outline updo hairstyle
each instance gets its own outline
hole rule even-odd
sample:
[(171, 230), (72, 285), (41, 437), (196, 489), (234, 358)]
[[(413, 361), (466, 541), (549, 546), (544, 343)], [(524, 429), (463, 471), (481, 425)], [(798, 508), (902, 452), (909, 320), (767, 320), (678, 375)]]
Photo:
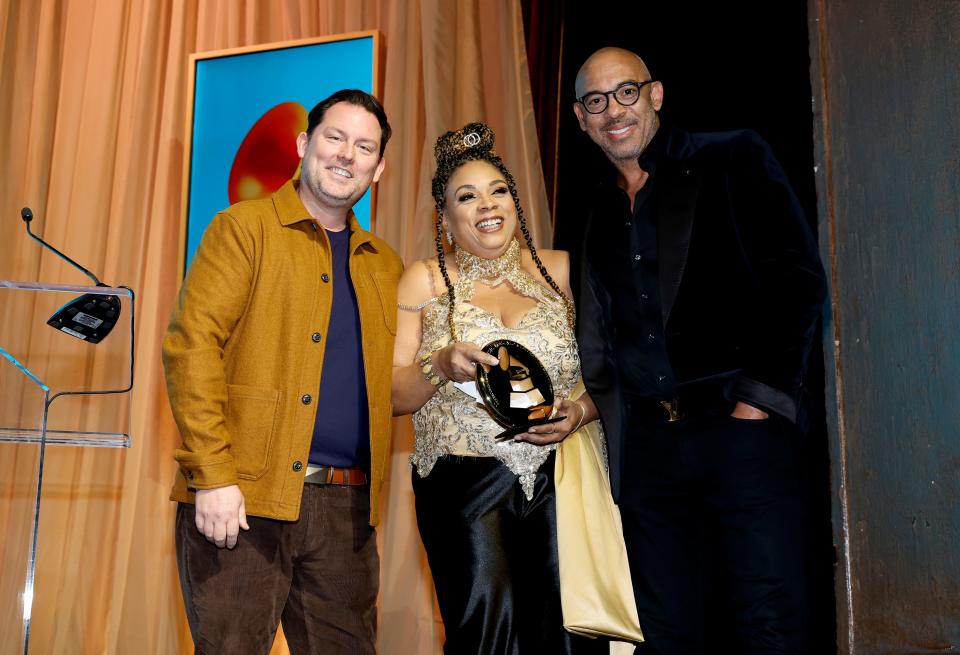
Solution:
[(484, 161), (495, 167), (504, 177), (515, 206), (520, 229), (535, 264), (543, 277), (549, 285), (564, 302), (570, 326), (574, 328), (574, 316), (572, 303), (549, 274), (538, 255), (526, 223), (514, 178), (494, 149), (495, 134), (485, 123), (473, 122), (456, 131), (448, 131), (437, 139), (434, 150), (437, 166), (432, 182), (432, 192), (437, 212), (435, 241), (439, 267), (448, 292), (448, 324), (452, 341), (458, 341), (454, 320), (455, 292), (445, 264), (445, 256), (442, 240), (442, 212), (445, 206), (445, 190), (450, 179), (459, 167), (470, 161)]

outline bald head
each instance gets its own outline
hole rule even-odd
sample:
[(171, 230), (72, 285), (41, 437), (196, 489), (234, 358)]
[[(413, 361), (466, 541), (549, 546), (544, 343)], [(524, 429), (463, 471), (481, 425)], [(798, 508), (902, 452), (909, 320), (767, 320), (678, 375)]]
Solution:
[[(634, 53), (620, 48), (607, 47), (596, 51), (581, 66), (575, 82), (577, 101), (572, 105), (580, 126), (605, 153), (610, 161), (624, 173), (639, 166), (637, 159), (651, 141), (659, 126), (658, 112), (662, 105), (663, 89), (659, 82), (651, 80), (649, 70), (641, 58)], [(590, 110), (580, 99), (592, 93)]]
[(646, 65), (640, 57), (632, 52), (621, 48), (611, 47), (606, 47), (598, 50), (588, 57), (579, 70), (575, 82), (576, 97), (580, 97), (589, 91), (606, 90), (591, 85), (590, 81), (602, 73), (618, 75), (623, 79), (639, 81), (650, 79), (650, 74)]

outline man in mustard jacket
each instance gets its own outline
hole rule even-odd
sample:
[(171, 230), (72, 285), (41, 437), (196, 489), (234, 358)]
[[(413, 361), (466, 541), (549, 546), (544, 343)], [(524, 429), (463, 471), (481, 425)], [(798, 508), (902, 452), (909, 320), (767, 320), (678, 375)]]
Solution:
[(186, 610), (197, 653), (269, 653), (279, 621), (293, 653), (374, 653), (379, 562), (373, 530), (391, 434), (390, 376), (396, 323), (396, 284), (403, 267), (400, 258), (385, 242), (360, 228), (351, 208), (384, 171), (383, 151), (392, 132), (380, 102), (365, 92), (343, 89), (320, 103), (309, 114), (307, 131), (296, 137), (302, 172), (267, 199), (241, 202), (218, 214), (207, 229), (183, 285), (162, 347), (168, 392), (184, 445), (175, 454), (179, 468), (171, 499), (179, 501), (176, 524), (177, 557)]

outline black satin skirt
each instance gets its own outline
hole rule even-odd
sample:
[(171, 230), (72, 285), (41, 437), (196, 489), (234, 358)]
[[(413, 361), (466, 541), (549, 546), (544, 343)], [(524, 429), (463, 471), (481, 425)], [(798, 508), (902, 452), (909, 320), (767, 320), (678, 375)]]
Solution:
[(569, 634), (563, 627), (559, 588), (554, 483), (554, 454), (538, 470), (532, 499), (527, 501), (516, 475), (494, 458), (444, 456), (424, 479), (414, 470), (413, 485), (419, 531), (427, 553), (446, 634), (445, 655), (485, 655), (596, 654), (609, 652), (609, 642)]

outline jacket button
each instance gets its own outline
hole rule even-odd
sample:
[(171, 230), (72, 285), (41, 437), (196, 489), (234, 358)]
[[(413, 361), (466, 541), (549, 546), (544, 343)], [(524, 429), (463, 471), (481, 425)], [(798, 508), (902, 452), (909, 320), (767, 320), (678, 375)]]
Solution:
[(311, 404), (312, 400), (312, 396), (309, 394), (304, 394), (301, 398), (301, 400), (302, 404), (307, 405)]
[(194, 472), (189, 470), (185, 472), (185, 477), (189, 480), (193, 480), (194, 478)]
[(321, 280), (325, 283), (328, 283), (330, 278), (329, 279), (329, 275), (327, 273), (323, 273), (321, 276)]
[(318, 332), (314, 332), (311, 336), (312, 341), (315, 343), (319, 343), (321, 340), (321, 334)]
[(293, 464), (292, 467), (293, 471), (298, 472), (302, 470), (303, 466), (302, 462), (300, 460), (296, 460)]

